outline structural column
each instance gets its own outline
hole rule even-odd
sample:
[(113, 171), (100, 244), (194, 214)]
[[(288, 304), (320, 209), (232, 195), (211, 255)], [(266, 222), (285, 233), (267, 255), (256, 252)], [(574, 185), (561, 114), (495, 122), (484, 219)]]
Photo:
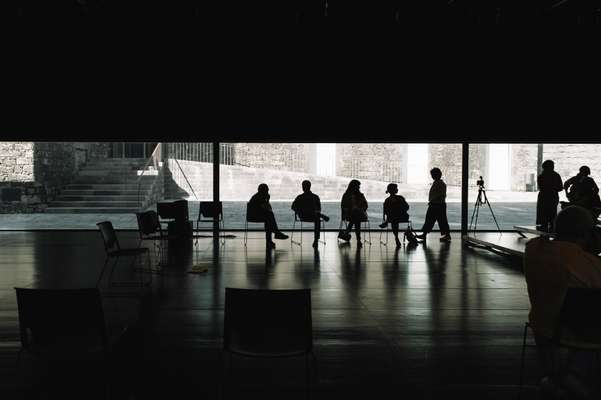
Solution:
[(467, 235), (468, 229), (468, 198), (469, 176), (469, 143), (462, 143), (462, 167), (461, 190), (461, 233), (462, 237)]
[[(212, 148), (213, 152), (213, 200), (214, 206), (218, 204), (220, 200), (220, 142), (213, 142)], [(219, 229), (219, 217), (215, 212), (213, 220), (213, 234), (214, 244), (219, 245), (219, 238), (220, 234)]]

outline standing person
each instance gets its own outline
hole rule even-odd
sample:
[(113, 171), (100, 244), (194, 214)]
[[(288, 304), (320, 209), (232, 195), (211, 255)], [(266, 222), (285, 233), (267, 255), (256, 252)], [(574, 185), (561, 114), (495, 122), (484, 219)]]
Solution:
[(318, 243), (320, 237), (321, 219), (325, 221), (329, 221), (329, 217), (321, 213), (321, 205), (319, 196), (311, 192), (311, 182), (305, 179), (302, 183), (302, 187), (303, 193), (297, 196), (293, 202), (291, 207), (302, 221), (314, 221), (314, 241), (312, 246), (317, 249)]
[(283, 240), (288, 239), (288, 236), (281, 232), (278, 227), (276, 220), (269, 201), (270, 198), (268, 184), (263, 183), (258, 186), (258, 192), (252, 196), (248, 203), (248, 214), (254, 219), (260, 219), (264, 220), (266, 235), (266, 244), (268, 248), (275, 248), (275, 244), (272, 240), (271, 233), (275, 233), (274, 238)]
[(426, 213), (425, 222), (422, 228), (422, 234), (415, 236), (420, 239), (426, 239), (427, 234), (431, 232), (435, 222), (437, 222), (441, 233), (440, 241), (447, 242), (451, 241), (450, 230), (446, 213), (446, 185), (442, 179), (442, 173), (440, 169), (436, 167), (430, 171), (433, 182), (429, 191), (428, 204), (428, 208)]
[(360, 181), (354, 179), (349, 182), (347, 189), (341, 199), (342, 219), (349, 221), (346, 230), (340, 232), (338, 237), (348, 242), (351, 238), (350, 231), (354, 227), (358, 247), (362, 247), (361, 236), (361, 222), (367, 220), (367, 211), (368, 205), (365, 196), (360, 191)]
[(401, 243), (398, 237), (398, 231), (399, 223), (409, 221), (409, 216), (408, 214), (409, 206), (403, 196), (397, 195), (398, 191), (398, 184), (390, 183), (387, 187), (386, 193), (390, 196), (384, 200), (383, 211), (385, 219), (383, 223), (379, 225), (381, 228), (385, 228), (390, 223), (397, 247), (401, 247)]
[(563, 184), (560, 175), (554, 169), (554, 162), (551, 160), (546, 160), (542, 165), (542, 172), (537, 178), (537, 182), (539, 190), (537, 201), (537, 211), (536, 220), (537, 228), (546, 231), (552, 231), (555, 218), (557, 214), (557, 207), (559, 203), (559, 197), (558, 193), (563, 190)]

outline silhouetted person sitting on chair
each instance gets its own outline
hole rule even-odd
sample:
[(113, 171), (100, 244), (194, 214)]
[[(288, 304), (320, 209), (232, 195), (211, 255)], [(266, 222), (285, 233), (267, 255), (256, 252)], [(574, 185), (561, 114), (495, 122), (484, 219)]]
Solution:
[(348, 242), (351, 238), (350, 232), (354, 226), (357, 242), (357, 246), (362, 248), (361, 237), (361, 221), (367, 221), (367, 215), (366, 211), (368, 206), (365, 196), (360, 191), (360, 182), (354, 179), (350, 181), (346, 191), (343, 196), (341, 201), (342, 219), (349, 221), (345, 231), (341, 231), (338, 236), (340, 238)]
[(539, 192), (537, 200), (537, 205), (536, 224), (538, 229), (546, 231), (553, 231), (553, 225), (557, 212), (557, 207), (559, 203), (559, 197), (558, 193), (563, 190), (563, 184), (560, 175), (554, 169), (554, 162), (550, 160), (546, 160), (542, 165), (543, 172), (538, 176), (537, 181)]
[(570, 201), (570, 205), (578, 205), (590, 211), (595, 222), (601, 211), (601, 200), (599, 197), (599, 189), (594, 180), (594, 179), (589, 176), (591, 172), (589, 166), (582, 166), (577, 175), (565, 181), (564, 186), (568, 200)]
[(442, 174), (440, 169), (435, 167), (430, 172), (433, 182), (429, 191), (428, 204), (428, 208), (426, 213), (425, 222), (422, 228), (422, 234), (415, 236), (420, 239), (426, 239), (427, 234), (431, 232), (435, 222), (438, 222), (441, 235), (440, 241), (447, 242), (451, 240), (450, 231), (446, 213), (447, 209), (446, 204), (446, 184), (441, 180)]
[(386, 219), (380, 226), (380, 228), (385, 228), (390, 223), (395, 238), (396, 246), (400, 248), (401, 243), (398, 237), (398, 228), (400, 223), (409, 221), (409, 216), (407, 212), (409, 210), (409, 206), (404, 197), (400, 195), (397, 195), (398, 191), (398, 184), (390, 183), (387, 187), (386, 193), (390, 194), (388, 198), (385, 199), (383, 207), (384, 215)]
[[(553, 341), (560, 316), (560, 312), (568, 287), (583, 288), (601, 288), (601, 259), (597, 255), (601, 250), (601, 241), (594, 229), (594, 224), (587, 209), (577, 206), (570, 206), (559, 212), (555, 221), (556, 240), (550, 240), (545, 237), (538, 237), (527, 241), (524, 258), (524, 271), (530, 302), (529, 322), (534, 332), (539, 357), (545, 376), (542, 381), (547, 387), (560, 385), (564, 382), (553, 382), (559, 372), (553, 367), (558, 364), (554, 356), (554, 346)], [(568, 367), (568, 373), (564, 378), (572, 374), (571, 381), (578, 380), (583, 375), (581, 363), (586, 364), (586, 360), (582, 360), (582, 354), (573, 353), (577, 356)], [(590, 318), (598, 318), (595, 314)]]
[(321, 205), (319, 196), (311, 192), (311, 182), (305, 179), (302, 183), (302, 187), (303, 193), (296, 197), (291, 207), (302, 221), (310, 221), (314, 222), (314, 238), (313, 247), (318, 248), (318, 242), (320, 237), (321, 219), (325, 221), (329, 221), (329, 217), (321, 213)]
[(288, 239), (288, 236), (281, 232), (278, 227), (271, 206), (269, 202), (270, 196), (268, 192), (270, 188), (265, 184), (263, 183), (258, 186), (258, 192), (251, 197), (248, 204), (249, 214), (254, 219), (264, 219), (266, 235), (266, 245), (271, 248), (275, 248), (275, 243), (273, 243), (271, 236), (272, 232), (275, 233), (274, 237), (281, 240)]

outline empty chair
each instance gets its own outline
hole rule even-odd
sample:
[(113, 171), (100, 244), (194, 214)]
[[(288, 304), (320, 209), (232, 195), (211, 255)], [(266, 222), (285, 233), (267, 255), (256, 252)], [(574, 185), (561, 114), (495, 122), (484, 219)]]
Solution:
[[(565, 296), (554, 335), (550, 340), (544, 340), (551, 346), (549, 350), (553, 351), (558, 348), (566, 348), (570, 350), (589, 351), (596, 354), (596, 366), (595, 377), (597, 397), (601, 396), (601, 320), (597, 317), (601, 306), (601, 289), (577, 288), (569, 288)], [(523, 381), (525, 354), (525, 348), (529, 347), (526, 343), (528, 329), (532, 327), (527, 321), (524, 330), (521, 357), (519, 386), (521, 390)], [(553, 363), (552, 370), (558, 373), (560, 367), (556, 364), (555, 356), (548, 357)]]
[[(101, 380), (108, 397), (110, 380), (108, 375), (111, 370), (108, 364), (112, 348), (110, 339), (107, 334), (101, 298), (99, 290), (95, 288), (77, 289), (41, 289), (15, 288), (17, 298), (21, 347), (17, 361), (18, 366), (23, 354), (28, 354), (36, 360), (51, 361), (73, 361), (76, 368), (81, 368), (82, 364), (76, 361), (88, 360), (97, 361), (103, 365), (98, 369), (106, 375), (95, 377), (95, 382)], [(63, 384), (69, 386), (73, 384), (73, 377), (69, 375), (68, 381)]]
[(282, 290), (260, 290), (225, 288), (224, 342), (224, 351), (229, 353), (229, 375), (232, 376), (232, 355), (269, 358), (305, 356), (306, 390), (310, 389), (309, 360), (308, 356), (312, 354), (314, 363), (315, 359), (312, 351), (313, 347), (310, 289)]
[[(103, 240), (106, 256), (106, 257), (103, 267), (96, 284), (97, 288), (100, 283), (105, 270), (110, 260), (115, 259), (111, 271), (111, 276), (121, 256), (122, 257), (132, 257), (131, 267), (138, 260), (140, 256), (146, 254), (148, 267), (146, 272), (152, 272), (150, 256), (148, 248), (136, 247), (138, 248), (122, 248), (119, 243), (118, 239), (111, 222), (109, 221), (104, 221), (97, 224)], [(133, 282), (119, 282), (120, 285), (131, 285)], [(141, 280), (139, 285), (145, 285)]]
[[(200, 230), (200, 223), (213, 223), (214, 218), (218, 218), (220, 229), (222, 232), (224, 229), (223, 210), (222, 201), (218, 202), (216, 208), (214, 202), (210, 201), (199, 202), (199, 212), (196, 223), (196, 231)], [(224, 244), (225, 242), (225, 237), (221, 234), (221, 243)]]

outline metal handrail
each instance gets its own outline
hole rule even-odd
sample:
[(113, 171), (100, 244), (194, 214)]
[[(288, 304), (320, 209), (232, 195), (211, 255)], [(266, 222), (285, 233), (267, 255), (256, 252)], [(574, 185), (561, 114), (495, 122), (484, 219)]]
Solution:
[(162, 143), (157, 143), (157, 145), (153, 151), (151, 155), (142, 169), (142, 173), (138, 177), (137, 182), (138, 197), (137, 195), (139, 207), (141, 208), (140, 204), (140, 200), (142, 179), (148, 168), (152, 163), (155, 170), (159, 171), (160, 166), (161, 168), (162, 154)]
[(194, 190), (187, 177), (180, 164), (178, 160), (174, 158), (173, 160), (174, 160), (182, 174), (186, 182), (190, 188), (197, 201), (199, 201), (199, 199)]

